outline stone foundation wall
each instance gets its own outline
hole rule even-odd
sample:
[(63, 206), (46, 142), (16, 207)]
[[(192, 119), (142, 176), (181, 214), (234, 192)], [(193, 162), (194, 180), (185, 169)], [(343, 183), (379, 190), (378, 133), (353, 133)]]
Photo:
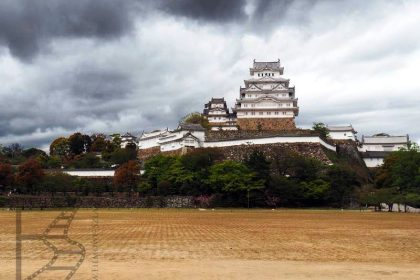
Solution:
[[(210, 148), (221, 153), (225, 159), (241, 161), (247, 158), (254, 150), (261, 150), (267, 158), (271, 159), (276, 156), (292, 152), (306, 157), (310, 157), (318, 160), (326, 164), (330, 164), (331, 162), (328, 158), (321, 144), (317, 143), (276, 143), (272, 144), (252, 145), (240, 145), (224, 147)], [(142, 154), (141, 160), (144, 161), (153, 156), (161, 153), (165, 155), (172, 156), (184, 154), (194, 149), (183, 150), (182, 149), (166, 152), (160, 152), (160, 149), (155, 149)]]
[(326, 164), (330, 164), (331, 162), (327, 156), (321, 144), (317, 143), (278, 143), (274, 144), (254, 145), (243, 145), (233, 146), (218, 148), (211, 148), (219, 152), (227, 159), (239, 161), (245, 160), (254, 150), (259, 150), (266, 156), (268, 160), (272, 160), (275, 157), (286, 155), (291, 152), (298, 154), (302, 156), (316, 159)]
[(273, 130), (269, 131), (265, 130), (260, 131), (256, 130), (248, 130), (226, 131), (210, 131), (206, 132), (206, 141), (212, 141), (210, 142), (219, 141), (231, 140), (248, 139), (253, 139), (271, 137), (282, 136), (286, 137), (307, 136), (320, 136), (317, 132), (307, 129), (298, 129), (291, 131), (283, 130), (277, 131)]
[(160, 153), (160, 147), (158, 146), (159, 147), (155, 147), (144, 149), (139, 149), (138, 152), (138, 158), (143, 161), (151, 157)]
[(30, 209), (33, 208), (55, 208), (66, 207), (87, 208), (91, 208), (95, 207), (100, 208), (190, 208), (195, 207), (195, 202), (193, 196), (153, 196), (141, 197), (134, 193), (130, 198), (128, 195), (122, 196), (120, 195), (115, 197), (71, 196), (30, 196), (22, 195), (9, 197), (5, 207)]
[(244, 118), (237, 118), (237, 124), (241, 130), (295, 130), (296, 128), (294, 118), (248, 118), (242, 119)]
[(160, 151), (160, 147), (154, 147), (147, 149), (139, 150), (138, 154), (138, 158), (142, 161), (144, 161), (158, 154), (162, 154), (161, 153), (168, 156), (176, 156), (185, 154), (194, 149), (195, 148), (185, 147), (176, 150), (168, 151), (163, 151), (165, 152)]

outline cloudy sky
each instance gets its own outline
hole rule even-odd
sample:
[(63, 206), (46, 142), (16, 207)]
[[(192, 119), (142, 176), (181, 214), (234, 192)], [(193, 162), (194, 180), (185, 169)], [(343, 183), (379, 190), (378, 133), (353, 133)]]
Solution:
[(189, 112), (202, 110), (204, 104), (212, 97), (225, 97), (232, 108), (253, 60), (280, 60), (285, 68), (285, 75), (295, 86), (300, 108), (297, 124), (301, 127), (309, 127), (315, 120), (331, 124), (353, 124), (359, 135), (386, 132), (394, 134), (409, 134), (414, 141), (420, 141), (420, 1), (344, 1), (322, 0), (318, 1), (194, 0), (137, 0), (0, 0), (0, 144), (18, 142), (27, 147), (34, 146), (46, 148), (53, 138), (79, 131), (85, 133), (138, 132), (165, 127), (174, 128), (181, 117)]

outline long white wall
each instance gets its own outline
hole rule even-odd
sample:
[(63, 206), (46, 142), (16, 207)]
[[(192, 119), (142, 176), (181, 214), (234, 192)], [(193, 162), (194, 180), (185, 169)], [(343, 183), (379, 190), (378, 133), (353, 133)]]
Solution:
[(248, 139), (232, 140), (212, 142), (204, 142), (202, 147), (224, 147), (242, 145), (260, 145), (264, 144), (287, 143), (319, 143), (326, 148), (335, 152), (336, 152), (336, 147), (327, 143), (321, 139), (317, 136), (308, 136), (306, 137), (272, 137), (262, 138)]
[(69, 175), (73, 176), (82, 177), (113, 177), (115, 172), (115, 170), (63, 170), (62, 172)]

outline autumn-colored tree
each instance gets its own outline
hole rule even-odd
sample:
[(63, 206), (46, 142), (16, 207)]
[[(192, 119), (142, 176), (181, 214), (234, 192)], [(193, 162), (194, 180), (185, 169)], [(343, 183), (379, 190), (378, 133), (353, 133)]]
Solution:
[(114, 186), (118, 188), (120, 190), (131, 190), (129, 191), (136, 189), (137, 183), (138, 185), (139, 175), (139, 166), (137, 162), (135, 161), (129, 161), (129, 162), (122, 164), (115, 172), (114, 178), (113, 180)]
[(107, 143), (104, 135), (98, 134), (100, 135), (96, 135), (92, 136), (93, 141), (92, 142), (92, 146), (91, 144), (90, 151), (93, 152), (100, 152), (104, 151), (107, 145)]
[(23, 188), (23, 191), (26, 191), (30, 193), (35, 193), (35, 189), (39, 183), (43, 180), (44, 174), (41, 164), (37, 160), (33, 159), (29, 159), (20, 166), (19, 167), (18, 172), (16, 176), (16, 182), (19, 186)]
[(59, 137), (52, 142), (50, 146), (50, 155), (52, 156), (56, 156), (65, 157), (69, 155), (70, 148), (69, 147), (69, 142), (67, 138), (63, 137)]
[(5, 188), (4, 187), (12, 185), (14, 177), (13, 171), (11, 165), (9, 164), (4, 164), (0, 163), (0, 189), (1, 187)]

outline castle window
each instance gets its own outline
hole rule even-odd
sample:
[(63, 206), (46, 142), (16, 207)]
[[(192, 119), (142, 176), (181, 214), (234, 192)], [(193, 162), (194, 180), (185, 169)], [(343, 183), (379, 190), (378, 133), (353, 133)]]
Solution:
[(252, 115), (255, 115), (255, 112), (251, 112)]
[(259, 115), (263, 115), (263, 112), (259, 112)]
[(282, 112), (283, 115), (286, 115), (286, 112)]
[(267, 112), (267, 115), (271, 115), (271, 112)]
[(276, 111), (275, 114), (276, 115), (278, 115), (280, 113)]

